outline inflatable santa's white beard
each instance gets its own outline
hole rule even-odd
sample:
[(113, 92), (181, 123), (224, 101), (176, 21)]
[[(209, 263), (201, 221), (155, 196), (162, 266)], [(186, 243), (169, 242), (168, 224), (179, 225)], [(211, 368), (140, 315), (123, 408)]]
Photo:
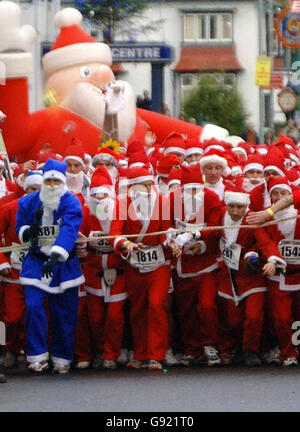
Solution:
[[(101, 129), (103, 128), (106, 104), (105, 103), (105, 95), (100, 88), (97, 87), (90, 83), (82, 82), (77, 84), (72, 92), (61, 102), (60, 106), (82, 117), (86, 120), (92, 123)], [(132, 134), (134, 130), (136, 122), (136, 111), (135, 96), (129, 84), (122, 81), (122, 85), (124, 85), (124, 108), (118, 112), (118, 128), (120, 141), (127, 141)]]

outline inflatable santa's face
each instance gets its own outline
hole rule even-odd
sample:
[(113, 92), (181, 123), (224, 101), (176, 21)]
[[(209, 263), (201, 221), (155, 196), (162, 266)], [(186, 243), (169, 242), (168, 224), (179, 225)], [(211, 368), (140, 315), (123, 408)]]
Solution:
[(47, 78), (46, 89), (54, 94), (57, 103), (67, 105), (71, 95), (74, 94), (84, 92), (87, 88), (89, 92), (93, 92), (93, 86), (97, 89), (104, 89), (107, 84), (115, 79), (111, 68), (107, 65), (96, 62), (86, 62), (86, 63), (63, 68), (57, 71), (55, 71)]

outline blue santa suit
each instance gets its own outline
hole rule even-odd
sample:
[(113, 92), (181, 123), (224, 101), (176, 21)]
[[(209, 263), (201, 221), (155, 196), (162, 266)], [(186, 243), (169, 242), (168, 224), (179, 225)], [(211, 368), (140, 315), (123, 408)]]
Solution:
[(20, 281), (25, 287), (26, 312), (25, 317), (25, 326), (27, 338), (27, 361), (32, 362), (40, 362), (49, 358), (47, 333), (48, 329), (47, 318), (44, 305), (45, 297), (48, 296), (50, 311), (50, 317), (52, 340), (52, 358), (55, 363), (63, 365), (69, 365), (72, 359), (73, 353), (74, 336), (77, 318), (78, 300), (78, 288), (84, 281), (77, 255), (72, 254), (81, 224), (83, 216), (79, 199), (67, 190), (62, 196), (57, 210), (51, 210), (45, 207), (40, 199), (40, 192), (34, 192), (21, 198), (18, 205), (16, 231), (23, 243), (23, 232), (36, 222), (35, 218), (36, 211), (40, 208), (44, 209), (40, 224), (42, 237), (58, 233), (53, 246), (42, 246), (37, 249), (49, 257), (54, 252), (60, 255), (59, 262), (55, 265), (52, 278), (43, 277), (42, 270), (45, 261), (32, 252), (28, 253), (23, 261), (20, 276)]

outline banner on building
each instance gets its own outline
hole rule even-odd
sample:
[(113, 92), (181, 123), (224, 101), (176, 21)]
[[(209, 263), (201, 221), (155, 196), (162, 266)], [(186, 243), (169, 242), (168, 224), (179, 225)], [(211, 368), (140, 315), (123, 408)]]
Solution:
[(284, 8), (276, 18), (275, 23), (275, 31), (278, 38), (284, 46), (294, 49), (300, 48), (300, 1), (294, 1), (291, 6)]
[(263, 87), (269, 87), (270, 85), (271, 73), (272, 66), (271, 62), (271, 58), (266, 56), (260, 56), (257, 58), (256, 67), (256, 85)]

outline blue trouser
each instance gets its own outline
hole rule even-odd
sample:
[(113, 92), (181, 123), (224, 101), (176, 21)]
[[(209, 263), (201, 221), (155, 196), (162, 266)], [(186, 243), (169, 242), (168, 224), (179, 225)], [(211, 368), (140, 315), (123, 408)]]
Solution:
[(25, 295), (26, 307), (25, 320), (26, 342), (27, 360), (30, 362), (40, 362), (49, 358), (48, 347), (48, 322), (45, 307), (45, 298), (47, 295), (49, 305), (51, 332), (51, 352), (53, 361), (57, 363), (68, 365), (71, 361), (73, 357), (74, 334), (77, 320), (78, 308), (78, 287), (67, 289), (63, 294), (50, 294), (34, 286), (25, 286)]

